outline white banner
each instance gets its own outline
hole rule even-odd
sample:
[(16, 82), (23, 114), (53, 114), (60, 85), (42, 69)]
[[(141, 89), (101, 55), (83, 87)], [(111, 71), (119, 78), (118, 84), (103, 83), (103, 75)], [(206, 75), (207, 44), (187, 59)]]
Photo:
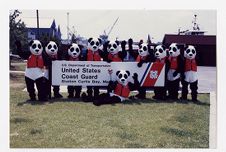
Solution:
[[(129, 81), (133, 82), (133, 80), (131, 76), (135, 73), (139, 74), (138, 75), (138, 79), (142, 86), (148, 86), (146, 87), (157, 86), (164, 86), (165, 78), (165, 65), (163, 64), (159, 65), (159, 64), (148, 63), (148, 64), (144, 63), (141, 68), (137, 67), (137, 62), (113, 62), (109, 63), (101, 61), (102, 62), (88, 61), (53, 61), (52, 68), (52, 85), (68, 85), (91, 86), (107, 86), (109, 82), (110, 78), (112, 80), (116, 80), (116, 72), (119, 70), (128, 70), (130, 73)], [(110, 76), (108, 72), (109, 68), (113, 70), (113, 72)]]

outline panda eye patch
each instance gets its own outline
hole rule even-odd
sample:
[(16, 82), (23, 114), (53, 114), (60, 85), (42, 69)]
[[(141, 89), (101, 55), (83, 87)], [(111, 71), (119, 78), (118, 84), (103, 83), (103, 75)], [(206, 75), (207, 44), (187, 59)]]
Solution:
[(48, 45), (48, 49), (51, 49), (53, 47), (50, 45)]
[(55, 48), (53, 49), (57, 49), (57, 46), (56, 45), (52, 46)]
[(80, 51), (77, 47), (76, 52), (78, 53)]
[(173, 51), (176, 52), (178, 50), (174, 47), (173, 46)]
[(36, 48), (36, 44), (33, 44), (32, 47), (34, 50)]
[(99, 42), (96, 42), (96, 45), (99, 46)]
[(90, 44), (93, 46), (95, 42), (93, 40)]
[(70, 51), (73, 52), (74, 50), (73, 46), (71, 49), (70, 47)]
[(124, 78), (127, 79), (129, 77), (125, 74), (124, 73)]
[(112, 47), (117, 48), (117, 45), (115, 44), (112, 45), (114, 46)]
[(143, 50), (146, 51), (147, 49), (146, 45), (145, 47), (144, 45)]
[(187, 55), (190, 51), (190, 49), (187, 49), (186, 51)]
[(122, 78), (122, 74), (118, 74), (120, 75), (117, 77)]
[(108, 46), (110, 49), (112, 45), (110, 44)]
[(38, 43), (38, 48), (41, 49), (41, 45), (39, 44)]
[(192, 53), (195, 54), (195, 50), (193, 49), (192, 48)]
[(159, 49), (159, 52), (162, 53), (164, 51), (161, 49)]

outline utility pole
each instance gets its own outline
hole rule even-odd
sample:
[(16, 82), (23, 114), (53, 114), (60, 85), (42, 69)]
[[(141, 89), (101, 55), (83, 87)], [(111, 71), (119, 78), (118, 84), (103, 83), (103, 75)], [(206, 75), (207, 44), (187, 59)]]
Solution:
[(67, 40), (69, 43), (69, 12), (67, 12)]
[(37, 22), (37, 38), (35, 39), (39, 39), (40, 38), (39, 27), (39, 14), (38, 10), (36, 10)]

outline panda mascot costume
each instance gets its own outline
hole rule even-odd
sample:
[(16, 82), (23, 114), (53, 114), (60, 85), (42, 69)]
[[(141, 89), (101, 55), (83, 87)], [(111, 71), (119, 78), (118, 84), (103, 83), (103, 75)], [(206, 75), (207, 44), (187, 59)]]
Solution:
[(180, 45), (176, 43), (172, 43), (169, 48), (169, 59), (168, 57), (169, 63), (169, 70), (167, 74), (167, 87), (169, 95), (168, 98), (171, 99), (177, 100), (178, 99), (178, 95), (180, 80), (181, 73), (183, 69), (183, 61), (180, 50), (181, 50), (183, 45)]
[(190, 85), (192, 100), (192, 101), (197, 102), (198, 102), (197, 97), (198, 91), (197, 93), (198, 87), (198, 81), (197, 72), (196, 55), (196, 50), (194, 46), (190, 45), (189, 45), (185, 48), (184, 55), (184, 66), (182, 78), (182, 95), (181, 99), (183, 100), (187, 100), (188, 89), (188, 85)]
[[(153, 62), (154, 60), (153, 48), (152, 50), (151, 47), (151, 46), (145, 43), (141, 43), (143, 44), (139, 44), (138, 55), (136, 58), (137, 66), (140, 67), (144, 64), (143, 63)], [(146, 88), (144, 87), (140, 87), (138, 90), (139, 93), (134, 97), (136, 97), (140, 99), (145, 99), (146, 97)]]
[(126, 51), (121, 49), (119, 42), (120, 41), (110, 41), (109, 43), (109, 41), (105, 43), (108, 43), (104, 45), (107, 45), (106, 49), (108, 50), (104, 52), (107, 52), (106, 58), (107, 57), (106, 61), (110, 63), (111, 62), (122, 62), (124, 59), (126, 55)]
[[(82, 57), (81, 53), (82, 47), (79, 45), (75, 43), (72, 43), (69, 47), (67, 52), (66, 59), (68, 61), (81, 61), (83, 60)], [(82, 86), (69, 86), (67, 87), (68, 93), (68, 98), (80, 98), (81, 90), (82, 90)]]
[[(166, 47), (163, 45), (157, 45), (154, 50), (155, 60), (154, 64), (165, 64), (165, 81), (166, 79), (166, 78), (169, 68), (169, 62), (167, 58), (167, 54)], [(153, 99), (161, 100), (165, 100), (166, 99), (166, 80), (165, 82), (165, 83), (163, 87), (154, 87), (154, 94)]]
[[(53, 41), (48, 41), (50, 42), (46, 45), (45, 50), (43, 54), (45, 67), (44, 76), (46, 78), (47, 82), (47, 90), (49, 98), (50, 100), (51, 98), (51, 90), (52, 84), (51, 86), (52, 80), (52, 61), (59, 60), (61, 60), (62, 55), (62, 51), (61, 53), (59, 49), (58, 51), (58, 45)], [(53, 86), (54, 98), (62, 98), (63, 96), (59, 93), (60, 89), (60, 86)]]
[[(95, 100), (94, 100), (93, 104), (97, 106), (104, 104), (120, 103), (127, 99), (129, 97), (130, 91), (136, 90), (139, 87), (138, 76), (135, 72), (133, 76), (134, 83), (128, 81), (128, 80), (130, 76), (130, 71), (120, 70), (116, 72), (117, 81), (109, 81), (108, 90), (114, 91), (110, 93), (107, 93), (101, 94), (99, 99)], [(111, 74), (110, 72), (109, 74)]]
[(31, 102), (36, 100), (36, 97), (34, 85), (36, 84), (38, 93), (38, 100), (41, 101), (46, 101), (48, 100), (47, 95), (45, 91), (46, 83), (43, 72), (44, 68), (43, 51), (43, 46), (39, 40), (33, 40), (29, 42), (29, 47), (30, 51), (22, 51), (22, 49), (20, 41), (16, 41), (17, 51), (19, 56), (24, 59), (27, 60), (27, 64), (25, 72), (25, 79), (27, 90), (27, 91), (29, 94)]
[[(102, 61), (105, 56), (105, 54), (103, 50), (100, 48), (102, 48), (102, 44), (100, 43), (102, 43), (101, 39), (93, 38), (89, 38), (88, 41), (87, 52), (85, 58), (84, 56), (85, 61)], [(95, 86), (87, 86), (87, 94), (83, 93), (82, 95), (83, 101), (88, 102), (92, 101), (94, 99), (98, 98), (99, 94), (99, 87)], [(93, 93), (94, 91), (94, 95)]]

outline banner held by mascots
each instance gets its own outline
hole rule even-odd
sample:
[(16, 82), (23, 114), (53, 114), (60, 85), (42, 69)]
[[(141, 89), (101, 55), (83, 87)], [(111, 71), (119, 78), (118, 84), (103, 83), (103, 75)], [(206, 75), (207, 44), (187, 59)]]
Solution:
[[(144, 63), (142, 67), (137, 67), (137, 62), (113, 62), (109, 63), (105, 62), (81, 61), (73, 62), (74, 61), (53, 61), (52, 67), (53, 71), (52, 78), (52, 85), (62, 85), (66, 86), (69, 85), (92, 86), (107, 86), (109, 82), (111, 77), (112, 81), (116, 79), (116, 71), (124, 69), (130, 71), (131, 74), (136, 73), (138, 74), (138, 81), (140, 82), (141, 86), (147, 87), (160, 86), (164, 86), (165, 82), (165, 64), (157, 63)], [(112, 74), (110, 76), (108, 70), (110, 69), (112, 70)], [(132, 82), (133, 82), (133, 79), (128, 80)]]

